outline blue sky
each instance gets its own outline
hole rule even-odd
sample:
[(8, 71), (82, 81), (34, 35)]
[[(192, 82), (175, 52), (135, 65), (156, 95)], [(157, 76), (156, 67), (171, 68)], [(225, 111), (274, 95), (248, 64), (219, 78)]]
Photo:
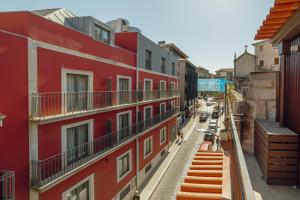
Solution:
[(64, 7), (68, 9), (76, 15), (82, 16), (91, 15), (103, 22), (120, 17), (129, 20), (131, 25), (140, 28), (143, 34), (155, 42), (163, 40), (174, 43), (189, 55), (191, 61), (196, 65), (200, 65), (212, 71), (220, 68), (233, 66), (233, 58), (235, 51), (238, 55), (244, 51), (244, 45), (249, 44), (249, 51), (253, 51), (252, 43), (256, 30), (258, 29), (273, 3), (273, 0), (147, 0), (86, 0), (82, 1), (68, 0), (8, 0), (1, 3), (0, 11), (27, 10)]

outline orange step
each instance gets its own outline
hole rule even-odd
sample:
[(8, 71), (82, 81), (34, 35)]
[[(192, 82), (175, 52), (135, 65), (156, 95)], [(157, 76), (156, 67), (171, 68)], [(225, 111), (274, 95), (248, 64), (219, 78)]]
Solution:
[(205, 193), (222, 193), (222, 185), (210, 184), (201, 184), (187, 183), (183, 183), (181, 186), (181, 191), (184, 192), (188, 192)]
[(188, 171), (187, 175), (190, 176), (196, 176), (200, 177), (198, 176), (213, 177), (222, 177), (223, 171), (221, 170), (188, 170)]
[(221, 194), (214, 194), (200, 193), (184, 192), (179, 192), (176, 197), (176, 200), (221, 200), (222, 198)]
[(219, 152), (221, 153), (209, 152), (200, 152), (198, 151), (197, 150), (196, 155), (205, 156), (223, 156), (223, 153)]
[(223, 165), (223, 160), (193, 160), (192, 163), (192, 165)]
[(190, 170), (222, 170), (223, 168), (223, 166), (221, 165), (191, 165)]
[(189, 183), (204, 184), (222, 184), (222, 177), (202, 177), (190, 176), (186, 176), (184, 180), (185, 183)]
[(223, 156), (194, 156), (194, 160), (223, 160)]

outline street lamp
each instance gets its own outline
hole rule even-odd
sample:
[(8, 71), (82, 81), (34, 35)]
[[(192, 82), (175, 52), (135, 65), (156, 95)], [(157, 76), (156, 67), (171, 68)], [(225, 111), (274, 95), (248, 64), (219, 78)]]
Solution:
[(0, 127), (4, 126), (3, 125), (3, 121), (6, 117), (4, 114), (0, 113)]

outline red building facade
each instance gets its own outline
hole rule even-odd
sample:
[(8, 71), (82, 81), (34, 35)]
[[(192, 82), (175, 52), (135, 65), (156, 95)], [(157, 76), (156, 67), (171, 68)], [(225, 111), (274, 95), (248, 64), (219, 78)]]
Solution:
[[(111, 35), (107, 38), (115, 38), (114, 43), (100, 41), (88, 35), (29, 12), (0, 13), (0, 43), (1, 82), (0, 86), (5, 95), (1, 96), (0, 111), (8, 116), (0, 130), (2, 138), (0, 148), (0, 170), (15, 171), (15, 200), (37, 199), (42, 200), (84, 198), (92, 200), (121, 199), (129, 199), (133, 194), (149, 177), (165, 154), (171, 142), (176, 137), (176, 116), (178, 112), (178, 92), (177, 59), (161, 50), (143, 49), (138, 41), (142, 35), (138, 33), (114, 33), (109, 30), (98, 28), (105, 39), (105, 30)], [(140, 58), (142, 52), (147, 51), (147, 55), (152, 53), (154, 57)], [(143, 62), (149, 64), (151, 68), (143, 68), (138, 65)], [(150, 63), (153, 58), (162, 61), (159, 67), (156, 62)], [(153, 70), (161, 67), (161, 71)]]

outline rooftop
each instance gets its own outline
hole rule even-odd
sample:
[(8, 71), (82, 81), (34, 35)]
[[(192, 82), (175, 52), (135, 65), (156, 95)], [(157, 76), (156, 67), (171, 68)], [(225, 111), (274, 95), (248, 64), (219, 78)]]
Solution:
[(255, 40), (261, 40), (270, 39), (274, 37), (286, 24), (289, 19), (294, 15), (295, 11), (299, 9), (300, 5), (300, 0), (275, 0), (274, 5), (270, 10), (269, 13), (258, 30), (255, 36)]

